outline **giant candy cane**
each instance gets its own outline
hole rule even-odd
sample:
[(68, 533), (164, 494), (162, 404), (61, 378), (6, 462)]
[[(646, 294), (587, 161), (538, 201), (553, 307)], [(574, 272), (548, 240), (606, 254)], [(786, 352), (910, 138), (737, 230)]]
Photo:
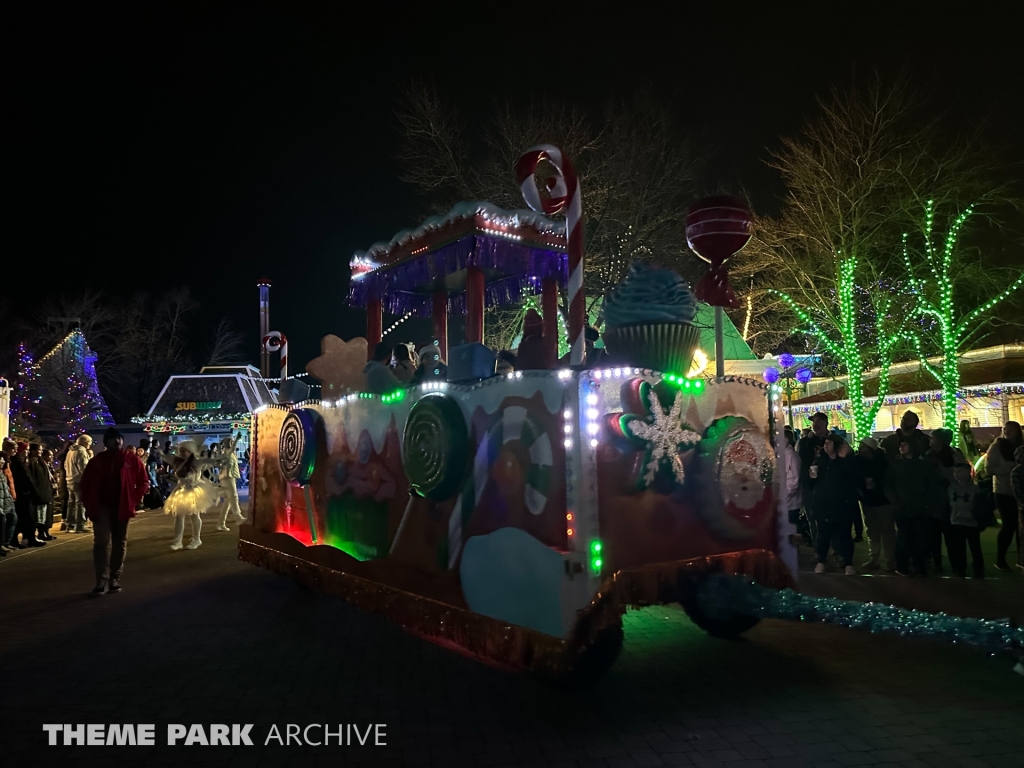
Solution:
[(287, 377), (288, 343), (286, 338), (280, 331), (270, 331), (262, 340), (263, 345), (269, 354), (280, 350), (280, 378), (282, 385), (286, 381)]
[[(581, 196), (576, 173), (570, 160), (562, 154), (561, 150), (551, 145), (541, 144), (530, 148), (520, 157), (515, 167), (516, 178), (526, 203), (533, 210), (549, 215), (564, 212), (566, 219), (566, 237), (569, 273), (568, 285), (569, 315), (568, 329), (571, 346), (570, 365), (583, 365), (585, 353), (585, 305), (583, 287), (584, 259)], [(558, 175), (547, 180), (546, 187), (549, 194), (548, 199), (542, 199), (535, 180), (536, 169), (541, 160), (547, 160), (554, 168)]]

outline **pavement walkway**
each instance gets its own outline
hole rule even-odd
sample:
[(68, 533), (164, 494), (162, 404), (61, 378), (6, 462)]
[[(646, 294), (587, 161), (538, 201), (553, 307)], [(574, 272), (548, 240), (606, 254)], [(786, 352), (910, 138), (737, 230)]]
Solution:
[[(953, 766), (1007, 768), (1024, 766), (1024, 678), (1011, 673), (1012, 662), (964, 648), (816, 625), (765, 620), (739, 641), (716, 640), (699, 631), (676, 606), (628, 613), (623, 655), (607, 675), (583, 692), (555, 688), (529, 676), (501, 672), (406, 634), (392, 624), (237, 560), (236, 533), (217, 533), (208, 519), (200, 550), (170, 552), (172, 519), (149, 511), (132, 523), (123, 593), (91, 599), (91, 536), (58, 535), (58, 542), (0, 559), (0, 719), (5, 763), (47, 765), (252, 765), (533, 766), (579, 768), (671, 765), (725, 767)], [(987, 617), (1020, 616), (1024, 606), (1024, 578), (1014, 572), (983, 581), (804, 575), (804, 591)], [(156, 746), (47, 747), (43, 723), (156, 723)], [(285, 733), (287, 724), (386, 724), (386, 746), (281, 746), (263, 743), (273, 724)], [(173, 723), (253, 723), (253, 747), (165, 746), (166, 726)]]

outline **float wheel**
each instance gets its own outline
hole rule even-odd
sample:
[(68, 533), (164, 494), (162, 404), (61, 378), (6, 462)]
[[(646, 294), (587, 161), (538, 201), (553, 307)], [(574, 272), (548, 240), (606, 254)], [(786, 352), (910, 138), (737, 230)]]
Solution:
[(461, 487), (466, 470), (469, 447), (469, 435), (465, 419), (459, 406), (452, 398), (440, 393), (431, 393), (421, 398), (411, 409), (405, 427), (403, 441), (404, 467), (411, 486), (419, 495), (438, 502), (452, 497)]
[(711, 583), (705, 581), (680, 583), (679, 588), (681, 606), (693, 623), (713, 637), (725, 639), (733, 639), (756, 626), (760, 622), (760, 617), (729, 610), (725, 602), (721, 600), (715, 601), (716, 591)]

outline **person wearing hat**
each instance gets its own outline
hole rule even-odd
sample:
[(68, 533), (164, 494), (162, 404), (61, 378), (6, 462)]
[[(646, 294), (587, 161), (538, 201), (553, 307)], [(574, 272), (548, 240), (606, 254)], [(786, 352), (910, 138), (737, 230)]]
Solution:
[(221, 443), (219, 456), (221, 468), (219, 475), (224, 502), (217, 531), (229, 531), (227, 524), (229, 514), (233, 515), (235, 522), (242, 523), (245, 519), (241, 511), (237, 489), (237, 483), (241, 476), (236, 451), (239, 436), (231, 436)]
[(67, 512), (67, 531), (82, 534), (87, 533), (85, 508), (81, 498), (80, 483), (86, 467), (90, 459), (89, 450), (92, 444), (92, 438), (86, 434), (79, 436), (68, 452), (64, 463), (68, 491)]
[(194, 550), (201, 546), (201, 515), (213, 506), (217, 500), (218, 494), (212, 483), (203, 477), (203, 471), (212, 467), (217, 463), (212, 459), (200, 457), (198, 445), (190, 439), (178, 443), (175, 456), (166, 455), (165, 460), (172, 468), (178, 484), (165, 501), (164, 506), (164, 513), (175, 515), (175, 537), (170, 548), (174, 551), (182, 550), (185, 518), (189, 517), (191, 524), (191, 537), (187, 549)]
[(419, 363), (413, 379), (417, 383), (427, 380), (445, 380), (447, 376), (447, 367), (442, 359), (439, 347), (436, 343), (422, 347), (418, 353)]
[(134, 451), (123, 449), (123, 437), (119, 431), (110, 426), (103, 436), (104, 451), (95, 455), (87, 464), (79, 482), (80, 496), (88, 517), (92, 521), (94, 536), (93, 554), (96, 584), (92, 592), (94, 596), (120, 592), (122, 576), (127, 549), (127, 531), (129, 522), (135, 515), (139, 502), (148, 490), (149, 484), (146, 469)]
[(861, 567), (867, 571), (875, 571), (884, 566), (885, 570), (892, 572), (896, 567), (895, 551), (896, 541), (895, 519), (893, 507), (885, 491), (888, 461), (875, 438), (864, 438), (860, 443), (856, 457), (860, 487), (860, 506), (865, 526), (869, 549), (869, 559)]

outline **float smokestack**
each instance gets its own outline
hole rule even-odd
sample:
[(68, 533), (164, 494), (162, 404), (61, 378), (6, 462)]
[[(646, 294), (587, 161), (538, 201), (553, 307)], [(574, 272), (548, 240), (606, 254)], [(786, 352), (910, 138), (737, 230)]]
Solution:
[(270, 282), (267, 280), (262, 280), (258, 283), (259, 293), (260, 330), (259, 338), (260, 342), (260, 369), (262, 378), (268, 378), (270, 375), (270, 354), (263, 342), (270, 330), (269, 315), (269, 296)]

